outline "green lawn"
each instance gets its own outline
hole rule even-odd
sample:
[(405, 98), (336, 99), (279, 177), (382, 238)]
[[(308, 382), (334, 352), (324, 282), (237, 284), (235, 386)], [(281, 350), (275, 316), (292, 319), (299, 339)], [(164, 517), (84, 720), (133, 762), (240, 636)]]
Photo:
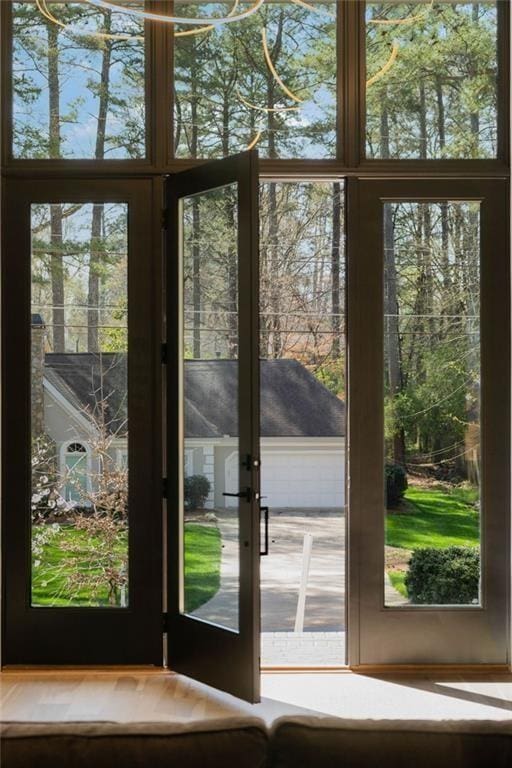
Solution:
[[(478, 546), (480, 537), (479, 522), (479, 514), (473, 503), (478, 499), (478, 490), (470, 488), (439, 486), (430, 488), (410, 486), (405, 494), (404, 501), (399, 510), (390, 512), (386, 515), (386, 544), (391, 547), (402, 548), (409, 551), (420, 548), (429, 547), (444, 548), (452, 545), (471, 546)], [(391, 569), (387, 572), (392, 585), (404, 598), (408, 597), (405, 581), (406, 571)]]
[[(70, 605), (77, 606), (99, 606), (108, 605), (108, 585), (92, 587), (83, 586), (84, 577), (91, 583), (100, 576), (101, 582), (101, 567), (91, 567), (91, 554), (99, 543), (95, 538), (91, 538), (85, 531), (78, 530), (72, 525), (63, 524), (57, 533), (43, 547), (42, 553), (34, 556), (32, 560), (32, 604), (40, 606), (66, 607)], [(124, 532), (115, 547), (116, 563), (121, 565), (126, 558), (127, 544), (127, 536)], [(77, 572), (80, 572), (81, 586), (73, 585), (70, 581)], [(35, 525), (33, 529), (33, 541), (39, 532), (47, 528), (47, 526)], [(73, 547), (71, 552), (67, 547)]]
[[(93, 579), (100, 574), (99, 568), (90, 568), (91, 556), (95, 542), (82, 531), (78, 531), (71, 525), (63, 525), (56, 535), (51, 538), (43, 547), (43, 552), (33, 557), (32, 601), (34, 605), (63, 607), (70, 606), (97, 606), (108, 605), (108, 586), (96, 590), (85, 587), (73, 588), (69, 583), (69, 579), (78, 568), (83, 573), (88, 573)], [(191, 611), (204, 603), (217, 592), (220, 582), (220, 563), (221, 551), (220, 534), (217, 526), (194, 524), (186, 524), (185, 541), (186, 552), (185, 567), (186, 611)], [(116, 549), (120, 563), (126, 558), (127, 548), (127, 538), (125, 533), (119, 540)], [(43, 526), (34, 526), (33, 533), (34, 537), (43, 530)], [(73, 554), (66, 549), (70, 544), (73, 548)]]
[(185, 611), (191, 612), (206, 602), (215, 595), (220, 585), (221, 541), (219, 529), (215, 526), (207, 526), (196, 523), (188, 523), (185, 527), (185, 577), (184, 581), (185, 597)]
[(388, 575), (390, 579), (392, 586), (402, 595), (406, 598), (408, 597), (407, 589), (404, 582), (406, 574), (404, 571), (388, 571)]
[(395, 513), (391, 512), (386, 515), (386, 545), (412, 550), (422, 547), (444, 547), (455, 545), (477, 546), (479, 542), (479, 513), (472, 504), (477, 498), (477, 491), (473, 489), (459, 488), (448, 489), (444, 487), (423, 488), (411, 486), (405, 493), (406, 511)]

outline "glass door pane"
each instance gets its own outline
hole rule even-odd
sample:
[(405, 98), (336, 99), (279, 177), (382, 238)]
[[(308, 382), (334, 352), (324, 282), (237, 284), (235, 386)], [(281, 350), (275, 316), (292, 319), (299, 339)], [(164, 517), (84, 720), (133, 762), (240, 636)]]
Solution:
[(258, 172), (256, 152), (248, 152), (171, 176), (167, 181), (168, 217), (167, 409), (168, 413), (167, 503), (169, 519), (169, 622), (168, 649), (170, 668), (251, 701), (259, 698), (259, 463), (258, 266)]
[(345, 615), (346, 433), (346, 385), (345, 304), (346, 282), (345, 257), (345, 186), (343, 181), (263, 181), (260, 187), (260, 266), (261, 480), (262, 506), (268, 509), (270, 542), (268, 555), (261, 560), (262, 666), (269, 667), (342, 666), (345, 662), (346, 619)]
[(118, 463), (119, 451), (128, 452), (128, 292), (127, 288), (128, 244), (127, 204), (60, 203), (31, 206), (31, 434), (32, 606), (72, 607), (83, 606), (127, 607), (128, 601), (128, 465)]
[(181, 202), (183, 262), (183, 352), (182, 375), (183, 409), (183, 475), (184, 535), (182, 611), (188, 615), (237, 631), (239, 626), (239, 498), (239, 392), (238, 317), (237, 184), (233, 184), (184, 198)]
[(385, 605), (396, 607), (402, 605), (481, 605), (480, 576), (480, 488), (481, 464), (480, 415), (481, 374), (480, 369), (480, 201), (384, 203), (384, 400), (385, 418), (386, 546)]

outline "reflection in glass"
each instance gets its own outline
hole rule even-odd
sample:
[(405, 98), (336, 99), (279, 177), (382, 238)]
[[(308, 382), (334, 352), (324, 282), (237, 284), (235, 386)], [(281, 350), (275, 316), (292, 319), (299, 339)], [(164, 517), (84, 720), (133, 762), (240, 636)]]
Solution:
[(127, 206), (123, 204), (70, 204), (32, 205), (31, 304), (32, 544), (32, 606), (122, 606), (127, 604), (128, 566), (128, 505), (127, 320)]
[(384, 250), (385, 268), (384, 303), (386, 496), (385, 599), (388, 606), (408, 604), (480, 604), (480, 264), (479, 203), (462, 202), (437, 203), (389, 203), (384, 205)]
[(113, 158), (139, 158), (145, 156), (145, 95), (144, 28), (141, 22), (123, 13), (98, 8), (83, 2), (39, 2), (16, 2), (12, 4), (13, 32), (13, 157), (30, 159), (87, 158), (99, 160)]
[(182, 200), (183, 341), (183, 433), (184, 563), (183, 586), (183, 611), (189, 615), (238, 631), (239, 617), (239, 499), (224, 493), (239, 493), (238, 360), (238, 205), (236, 185), (230, 185)]
[(368, 157), (384, 159), (491, 158), (497, 154), (497, 3), (493, 0), (422, 2), (368, 2), (366, 8), (366, 70), (367, 84), (366, 107), (366, 153)]
[[(326, 158), (335, 156), (336, 80), (336, 2), (316, 0), (313, 10), (293, 2), (272, 2), (267, 0), (257, 13), (236, 23), (221, 25), (205, 34), (176, 38), (174, 68), (175, 90), (174, 135), (176, 157), (220, 157), (241, 151), (254, 143), (263, 158)], [(232, 3), (180, 2), (174, 4), (182, 15), (221, 15), (231, 11)], [(277, 81), (269, 65), (269, 60), (281, 82)], [(263, 34), (266, 40), (268, 60), (265, 55)], [(239, 10), (249, 7), (247, 3), (240, 3)]]

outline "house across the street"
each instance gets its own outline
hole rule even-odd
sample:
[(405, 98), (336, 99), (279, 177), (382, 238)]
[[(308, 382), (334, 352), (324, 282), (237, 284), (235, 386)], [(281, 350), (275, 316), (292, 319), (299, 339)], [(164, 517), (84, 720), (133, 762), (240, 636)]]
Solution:
[[(341, 508), (345, 502), (345, 405), (295, 359), (261, 360), (261, 445), (262, 475), (261, 490), (264, 503), (273, 508)], [(127, 462), (128, 446), (126, 356), (118, 353), (53, 353), (45, 351), (33, 321), (32, 397), (34, 405), (39, 402), (43, 412), (39, 418), (40, 425), (56, 446), (59, 469), (63, 477), (75, 468), (75, 479), (63, 492), (70, 501), (78, 501), (76, 475), (81, 474), (83, 483), (88, 483), (98, 470), (94, 447), (98, 437), (98, 421), (103, 422), (109, 434), (111, 456), (119, 463)], [(207, 507), (224, 508), (237, 502), (222, 493), (238, 491), (237, 360), (186, 360), (184, 366), (185, 437), (184, 454), (185, 475), (201, 474), (207, 477), (211, 486)], [(42, 397), (36, 390), (42, 386)]]

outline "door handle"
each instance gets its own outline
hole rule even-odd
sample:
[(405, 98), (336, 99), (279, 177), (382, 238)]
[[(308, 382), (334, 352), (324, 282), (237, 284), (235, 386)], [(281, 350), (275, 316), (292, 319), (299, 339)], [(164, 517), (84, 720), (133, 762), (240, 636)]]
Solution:
[(260, 556), (267, 556), (269, 553), (269, 507), (268, 506), (264, 507), (260, 507), (260, 516), (262, 512), (264, 515), (264, 547), (263, 551), (260, 551)]
[[(251, 502), (253, 499), (253, 493), (251, 488), (247, 487), (243, 491), (236, 493), (223, 493), (222, 495), (226, 497), (230, 497), (241, 498), (245, 499), (247, 502)], [(254, 498), (257, 499), (259, 498), (259, 494), (254, 494)]]

